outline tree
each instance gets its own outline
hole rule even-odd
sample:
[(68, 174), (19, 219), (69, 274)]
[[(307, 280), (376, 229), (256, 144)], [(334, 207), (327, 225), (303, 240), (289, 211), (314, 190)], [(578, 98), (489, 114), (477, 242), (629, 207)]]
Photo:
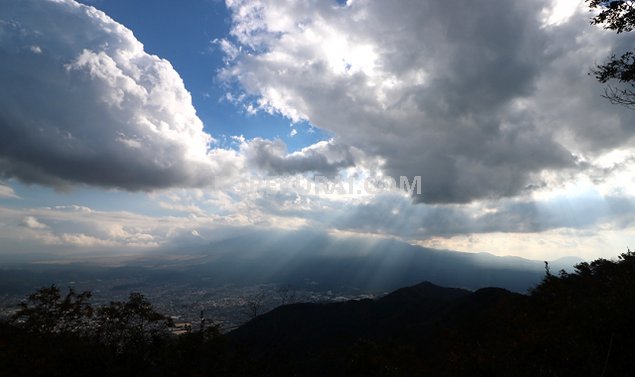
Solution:
[(265, 300), (266, 296), (264, 292), (262, 291), (248, 297), (244, 299), (245, 301), (244, 312), (249, 321), (254, 318), (264, 313), (265, 309)]
[[(606, 84), (605, 93), (603, 96), (615, 104), (620, 104), (631, 108), (635, 108), (635, 50), (626, 52), (619, 56), (612, 54), (604, 65), (597, 65), (592, 72), (599, 81)], [(590, 8), (600, 10), (599, 14), (592, 18), (591, 23), (595, 25), (601, 25), (606, 29), (615, 31), (619, 34), (625, 32), (631, 32), (635, 27), (635, 1), (613, 0), (586, 0)], [(621, 86), (610, 85), (610, 81), (617, 81)]]
[[(629, 250), (616, 260), (598, 259), (589, 263), (585, 262), (576, 265), (573, 273), (562, 273), (558, 276), (548, 275), (531, 293), (530, 319), (525, 326), (537, 341), (535, 347), (542, 350), (543, 363), (550, 364), (554, 370), (553, 375), (627, 375), (635, 369), (635, 360), (632, 356), (635, 352), (635, 294), (635, 253)], [(568, 364), (563, 364), (561, 360), (568, 360)]]
[(173, 324), (171, 319), (157, 312), (149, 301), (141, 293), (131, 293), (127, 301), (112, 302), (107, 306), (102, 307), (97, 310), (96, 322), (97, 326), (97, 335), (101, 342), (111, 347), (120, 353), (145, 345), (167, 334), (169, 327)]
[(20, 303), (20, 309), (15, 313), (11, 319), (14, 324), (24, 328), (29, 332), (40, 333), (83, 333), (90, 325), (90, 320), (93, 315), (93, 309), (88, 301), (91, 297), (91, 292), (87, 291), (77, 294), (73, 288), (69, 288), (69, 291), (63, 299), (60, 289), (54, 285), (42, 288), (28, 296), (27, 301)]

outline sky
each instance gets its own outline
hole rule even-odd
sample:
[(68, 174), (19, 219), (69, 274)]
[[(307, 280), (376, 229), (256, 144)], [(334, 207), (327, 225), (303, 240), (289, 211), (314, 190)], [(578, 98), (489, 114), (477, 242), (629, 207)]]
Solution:
[(633, 34), (616, 35), (588, 22), (592, 14), (578, 0), (488, 1), (256, 0), (129, 1), (125, 0), (8, 0), (0, 5), (0, 256), (59, 255), (115, 255), (119, 253), (178, 249), (261, 230), (280, 231), (308, 229), (337, 237), (389, 238), (433, 248), (547, 259), (573, 255), (584, 258), (613, 257), (635, 245), (635, 148), (635, 111), (611, 104), (601, 96), (604, 89), (589, 72), (614, 52), (626, 51), (634, 44)]

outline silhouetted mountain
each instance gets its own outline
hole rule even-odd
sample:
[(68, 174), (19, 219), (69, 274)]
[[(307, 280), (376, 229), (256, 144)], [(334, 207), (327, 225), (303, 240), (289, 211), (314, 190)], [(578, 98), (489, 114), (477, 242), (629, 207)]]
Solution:
[(399, 289), (379, 299), (378, 301), (383, 304), (406, 304), (430, 299), (441, 300), (453, 299), (463, 297), (469, 294), (469, 291), (462, 289), (440, 287), (429, 282), (424, 282), (413, 286)]
[(498, 305), (506, 305), (515, 300), (524, 300), (526, 296), (515, 294), (503, 289), (487, 288), (472, 292), (461, 289), (440, 287), (428, 282), (400, 289), (377, 300), (364, 300), (325, 304), (297, 304), (282, 306), (256, 318), (229, 334), (229, 338), (246, 347), (252, 352), (251, 357), (257, 360), (298, 360), (299, 364), (294, 367), (311, 376), (311, 370), (320, 370), (319, 366), (313, 363), (313, 355), (321, 355), (315, 361), (335, 358), (335, 364), (346, 362), (337, 355), (330, 355), (330, 351), (340, 348), (344, 345), (353, 346), (360, 340), (375, 342), (388, 342), (396, 344), (411, 344), (421, 348), (436, 347), (431, 341), (440, 337), (444, 329), (455, 329), (471, 322), (474, 317), (487, 321), (483, 316), (488, 316)]

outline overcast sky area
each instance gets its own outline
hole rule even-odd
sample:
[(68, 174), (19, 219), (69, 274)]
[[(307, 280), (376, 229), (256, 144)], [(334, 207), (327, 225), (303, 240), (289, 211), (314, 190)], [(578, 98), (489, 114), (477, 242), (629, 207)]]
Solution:
[(195, 0), (191, 1), (67, 0), (7, 0), (0, 4), (0, 255), (29, 255), (39, 253), (98, 255), (181, 248), (260, 230), (310, 229), (340, 237), (393, 238), (426, 247), (542, 259), (570, 256), (611, 258), (635, 246), (635, 112), (602, 99), (604, 88), (589, 72), (614, 52), (628, 51), (635, 41), (635, 33), (617, 34), (589, 24), (591, 14), (581, 0), (415, 0), (382, 1), (362, 0)]

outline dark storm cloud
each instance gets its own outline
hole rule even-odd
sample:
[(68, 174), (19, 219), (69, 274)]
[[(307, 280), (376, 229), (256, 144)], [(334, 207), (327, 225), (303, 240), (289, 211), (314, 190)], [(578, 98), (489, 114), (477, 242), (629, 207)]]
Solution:
[(588, 73), (595, 62), (601, 61), (613, 47), (619, 48), (625, 41), (588, 25), (588, 14), (578, 13), (561, 25), (546, 25), (544, 11), (553, 4), (549, 1), (464, 0), (450, 1), (404, 1), (358, 1), (341, 8), (319, 1), (296, 2), (290, 1), (231, 1), (234, 41), (244, 49), (220, 75), (226, 79), (238, 81), (246, 92), (259, 98), (260, 107), (268, 111), (275, 110), (293, 119), (305, 119), (334, 133), (338, 142), (356, 147), (370, 155), (385, 159), (384, 171), (391, 176), (422, 176), (423, 191), (416, 201), (428, 203), (460, 203), (522, 195), (548, 184), (543, 173), (571, 175), (591, 168), (589, 161), (610, 148), (626, 145), (632, 134), (634, 116), (603, 101), (600, 86)]

